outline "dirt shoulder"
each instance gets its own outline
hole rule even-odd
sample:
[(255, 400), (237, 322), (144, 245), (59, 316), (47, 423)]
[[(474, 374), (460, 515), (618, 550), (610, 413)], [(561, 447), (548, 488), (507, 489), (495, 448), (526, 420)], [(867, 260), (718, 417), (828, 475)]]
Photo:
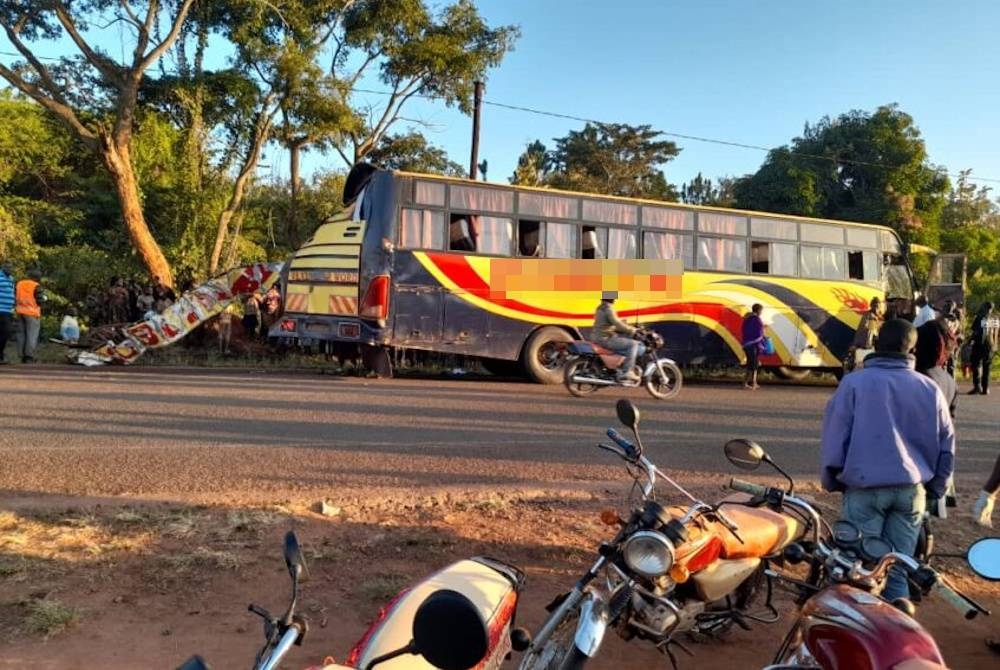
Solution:
[[(625, 511), (625, 486), (606, 491), (526, 490), (498, 493), (455, 490), (403, 501), (398, 495), (328, 501), (327, 516), (313, 509), (314, 500), (237, 507), (151, 503), (135, 505), (117, 499), (64, 506), (57, 500), (0, 513), (0, 639), (5, 649), (0, 668), (174, 668), (193, 653), (201, 653), (215, 669), (248, 667), (261, 639), (258, 621), (245, 611), (250, 601), (278, 610), (287, 594), (287, 577), (281, 557), (281, 535), (291, 527), (301, 536), (310, 571), (301, 608), (314, 625), (307, 641), (290, 657), (287, 667), (302, 667), (331, 655), (342, 661), (381, 607), (403, 586), (459, 558), (482, 553), (510, 561), (527, 571), (528, 583), (520, 608), (520, 623), (531, 628), (542, 622), (544, 604), (571, 584), (592, 559), (597, 543), (611, 534), (598, 515), (608, 506)], [(987, 621), (964, 622), (943, 604), (932, 600), (920, 607), (919, 617), (936, 635), (946, 657), (954, 668), (995, 667), (981, 640), (999, 627)], [(778, 605), (787, 615), (782, 623), (732, 633), (729, 639), (691, 647), (698, 657), (734, 668), (762, 667), (769, 659), (787, 626), (792, 604), (787, 595), (779, 594)], [(638, 668), (666, 662), (644, 643), (615, 640), (607, 645), (594, 667)], [(1000, 606), (1000, 596), (953, 559), (942, 559), (939, 564), (959, 585), (994, 608)], [(935, 525), (940, 551), (954, 551), (979, 535), (967, 519), (955, 519)], [(716, 486), (696, 489), (710, 500), (720, 493)], [(835, 500), (820, 498), (829, 511)]]

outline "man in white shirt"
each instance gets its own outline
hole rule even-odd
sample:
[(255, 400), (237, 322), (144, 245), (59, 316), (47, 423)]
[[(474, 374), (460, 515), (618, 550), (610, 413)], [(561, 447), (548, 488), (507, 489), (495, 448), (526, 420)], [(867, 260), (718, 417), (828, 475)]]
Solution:
[(921, 296), (916, 299), (915, 304), (918, 309), (913, 323), (914, 327), (918, 328), (925, 323), (934, 320), (937, 316), (935, 309), (931, 308), (924, 296)]

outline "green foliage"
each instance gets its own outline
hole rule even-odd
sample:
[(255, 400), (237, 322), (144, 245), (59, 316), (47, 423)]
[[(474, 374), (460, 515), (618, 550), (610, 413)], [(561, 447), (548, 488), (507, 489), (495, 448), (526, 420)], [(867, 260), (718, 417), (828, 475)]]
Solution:
[(735, 197), (733, 190), (735, 180), (727, 177), (719, 178), (717, 183), (713, 183), (711, 179), (706, 178), (699, 172), (694, 179), (681, 187), (680, 197), (681, 201), (688, 204), (727, 207), (732, 207), (735, 203)]
[(893, 105), (881, 106), (873, 113), (853, 111), (832, 119), (826, 116), (815, 126), (806, 126), (802, 136), (792, 140), (791, 147), (781, 147), (772, 151), (758, 172), (738, 180), (735, 186), (737, 206), (747, 209), (892, 225), (907, 241), (936, 245), (939, 221), (949, 184), (945, 171), (929, 164), (925, 146), (913, 119)]
[(968, 260), (970, 298), (966, 304), (978, 304), (987, 299), (996, 300), (1000, 295), (1000, 205), (990, 197), (990, 189), (986, 187), (977, 187), (970, 180), (970, 171), (963, 171), (949, 194), (941, 216), (941, 250), (947, 252), (964, 253)]
[(375, 150), (369, 154), (368, 161), (375, 165), (389, 169), (462, 177), (468, 176), (463, 167), (450, 159), (444, 150), (430, 144), (422, 134), (412, 130), (404, 135), (386, 135)]
[(564, 138), (555, 138), (556, 148), (548, 152), (539, 141), (531, 142), (520, 158), (511, 182), (620, 196), (677, 201), (677, 190), (668, 183), (660, 167), (678, 154), (679, 150), (673, 142), (656, 140), (661, 134), (647, 125), (633, 126), (622, 124), (588, 124), (581, 131), (570, 131)]

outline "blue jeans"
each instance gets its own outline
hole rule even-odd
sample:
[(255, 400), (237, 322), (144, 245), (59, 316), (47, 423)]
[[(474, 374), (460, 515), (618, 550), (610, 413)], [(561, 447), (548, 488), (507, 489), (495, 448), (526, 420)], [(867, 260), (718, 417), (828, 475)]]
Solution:
[(626, 357), (626, 362), (618, 369), (623, 372), (631, 371), (635, 364), (637, 356), (645, 352), (645, 346), (641, 343), (634, 339), (620, 336), (616, 336), (609, 339), (604, 346), (609, 349), (617, 353)]
[[(890, 542), (897, 552), (912, 556), (916, 548), (922, 519), (926, 506), (925, 491), (921, 484), (863, 489), (849, 489), (843, 494), (842, 513), (844, 518), (858, 526), (864, 535), (878, 536)], [(909, 596), (905, 570), (893, 567), (881, 597), (891, 602), (897, 598)]]

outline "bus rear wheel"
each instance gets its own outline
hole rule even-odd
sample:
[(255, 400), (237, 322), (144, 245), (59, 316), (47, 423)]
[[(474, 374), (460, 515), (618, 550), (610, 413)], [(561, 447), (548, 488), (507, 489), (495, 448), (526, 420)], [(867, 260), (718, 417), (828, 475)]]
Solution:
[(522, 354), (522, 362), (525, 370), (531, 379), (541, 384), (558, 384), (563, 382), (563, 367), (564, 359), (560, 344), (572, 341), (571, 336), (565, 331), (557, 327), (548, 326), (539, 329), (528, 339)]

